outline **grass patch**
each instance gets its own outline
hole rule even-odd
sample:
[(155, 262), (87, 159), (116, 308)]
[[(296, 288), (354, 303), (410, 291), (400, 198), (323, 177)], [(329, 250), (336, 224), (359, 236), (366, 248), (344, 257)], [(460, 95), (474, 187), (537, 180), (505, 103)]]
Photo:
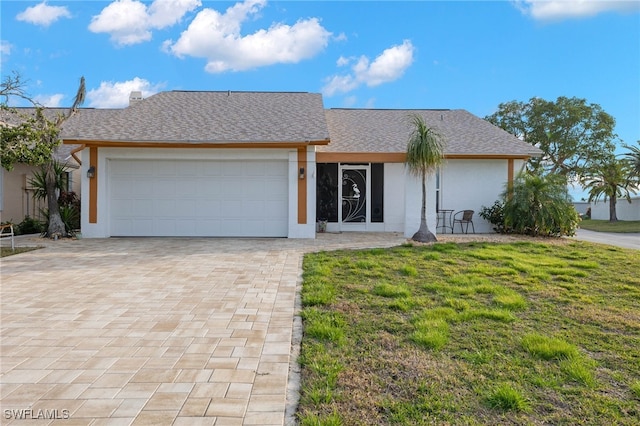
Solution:
[(41, 248), (43, 247), (16, 247), (14, 251), (9, 247), (1, 247), (0, 250), (0, 257), (5, 257), (14, 255), (31, 251), (36, 250)]
[(522, 309), (526, 307), (526, 301), (524, 297), (518, 293), (514, 291), (506, 291), (498, 295), (494, 296), (494, 303), (503, 308), (509, 310), (518, 310)]
[(339, 313), (323, 311), (316, 309), (307, 309), (302, 312), (302, 317), (305, 322), (305, 333), (310, 337), (318, 340), (340, 344), (344, 341), (344, 331), (345, 321)]
[(505, 411), (525, 411), (529, 409), (529, 402), (524, 398), (520, 392), (508, 384), (500, 384), (493, 389), (487, 396), (487, 402), (490, 407), (493, 408)]
[(640, 399), (640, 380), (636, 380), (630, 385), (630, 389), (635, 398)]
[(640, 252), (566, 240), (551, 240), (547, 242), (408, 245), (387, 249), (326, 252), (306, 254), (303, 264), (303, 335), (301, 351), (301, 400), (297, 414), (301, 424), (400, 425), (573, 424), (597, 419), (596, 424), (638, 425), (640, 384), (640, 278), (637, 273)]
[(594, 371), (595, 363), (580, 357), (566, 359), (560, 362), (560, 368), (571, 380), (592, 388), (596, 386), (596, 381), (594, 375)]
[(415, 324), (415, 329), (410, 337), (413, 342), (425, 348), (436, 350), (440, 349), (448, 342), (449, 328), (448, 324), (446, 321), (439, 319), (434, 319), (430, 320), (421, 320)]
[(593, 231), (599, 232), (622, 233), (640, 233), (640, 221), (624, 221), (610, 222), (606, 220), (597, 220), (585, 219), (580, 222), (580, 228)]
[(528, 334), (522, 340), (522, 344), (525, 350), (536, 357), (546, 360), (553, 360), (551, 359), (562, 360), (578, 357), (579, 354), (577, 348), (573, 345), (561, 339), (549, 337), (537, 334)]
[(374, 286), (372, 290), (373, 294), (378, 296), (390, 298), (409, 297), (411, 294), (410, 290), (404, 285), (395, 285), (387, 283), (379, 283)]

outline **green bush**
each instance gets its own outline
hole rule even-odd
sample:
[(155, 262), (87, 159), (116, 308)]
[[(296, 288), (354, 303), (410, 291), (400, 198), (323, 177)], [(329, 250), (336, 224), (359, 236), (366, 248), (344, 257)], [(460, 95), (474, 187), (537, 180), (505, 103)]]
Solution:
[(42, 233), (43, 229), (43, 224), (36, 219), (26, 216), (23, 221), (18, 224), (14, 229), (17, 235), (34, 234), (38, 234)]
[(502, 233), (502, 234), (511, 232), (511, 230), (505, 227), (504, 210), (504, 204), (501, 200), (496, 200), (493, 205), (494, 206), (488, 207), (483, 206), (479, 212), (479, 216), (486, 220), (493, 225), (493, 230), (498, 233)]
[(493, 225), (496, 232), (503, 233), (512, 233), (535, 236), (574, 236), (581, 218), (574, 207), (564, 178), (558, 175), (539, 175), (529, 172), (523, 172), (515, 179), (512, 186), (508, 187), (503, 193), (500, 200), (496, 201), (492, 207), (483, 207), (479, 215)]

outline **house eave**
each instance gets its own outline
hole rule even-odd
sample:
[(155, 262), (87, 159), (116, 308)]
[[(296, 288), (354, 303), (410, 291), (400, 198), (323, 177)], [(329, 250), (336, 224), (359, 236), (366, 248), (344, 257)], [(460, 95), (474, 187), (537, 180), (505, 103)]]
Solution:
[[(316, 162), (359, 162), (382, 163), (404, 163), (406, 159), (406, 153), (402, 152), (337, 152), (321, 151), (316, 153)], [(529, 154), (496, 154), (464, 153), (456, 153), (454, 154), (445, 154), (444, 159), (469, 159), (476, 160), (480, 159), (489, 160), (503, 160), (507, 159), (518, 160), (527, 160), (532, 156)]]
[(74, 139), (66, 138), (62, 140), (64, 144), (80, 144), (86, 147), (136, 148), (255, 148), (297, 148), (309, 146), (326, 145), (329, 143), (329, 139), (315, 140), (280, 141), (191, 141), (187, 140), (183, 141), (150, 141), (96, 140)]

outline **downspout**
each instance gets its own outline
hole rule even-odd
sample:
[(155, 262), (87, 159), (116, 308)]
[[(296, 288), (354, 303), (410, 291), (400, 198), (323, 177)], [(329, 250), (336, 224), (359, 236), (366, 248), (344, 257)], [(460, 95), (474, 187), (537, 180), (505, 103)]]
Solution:
[(83, 144), (77, 148), (71, 151), (70, 155), (77, 161), (80, 166), (82, 165), (82, 163), (80, 159), (76, 156), (76, 153), (81, 151), (85, 149), (87, 145)]

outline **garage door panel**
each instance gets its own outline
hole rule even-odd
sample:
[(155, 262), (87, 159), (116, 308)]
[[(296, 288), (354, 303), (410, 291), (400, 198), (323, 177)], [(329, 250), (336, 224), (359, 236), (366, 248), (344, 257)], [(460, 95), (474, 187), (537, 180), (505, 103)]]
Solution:
[(110, 215), (111, 235), (117, 236), (287, 236), (288, 197), (287, 161), (167, 161), (145, 160), (111, 160), (110, 165)]

